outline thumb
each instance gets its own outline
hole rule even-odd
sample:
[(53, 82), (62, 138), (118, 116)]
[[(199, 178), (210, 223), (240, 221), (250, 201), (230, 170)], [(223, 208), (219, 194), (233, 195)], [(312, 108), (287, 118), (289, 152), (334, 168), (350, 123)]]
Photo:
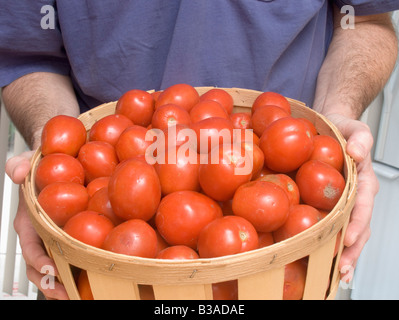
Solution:
[(25, 178), (29, 172), (31, 168), (30, 160), (34, 152), (35, 151), (28, 151), (16, 156), (15, 156), (9, 159), (6, 163), (5, 170), (7, 174), (10, 178), (15, 184), (21, 184), (23, 183)]
[(351, 119), (337, 114), (332, 115), (328, 116), (329, 120), (340, 130), (347, 142), (346, 152), (355, 160), (355, 162), (359, 163), (366, 159), (371, 151), (373, 144), (373, 137), (371, 133), (370, 128), (364, 123), (358, 120)]

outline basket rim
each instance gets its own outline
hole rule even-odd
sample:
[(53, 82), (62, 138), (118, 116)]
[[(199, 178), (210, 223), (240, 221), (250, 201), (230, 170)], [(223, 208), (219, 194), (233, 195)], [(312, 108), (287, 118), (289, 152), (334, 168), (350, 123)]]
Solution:
[[(351, 157), (346, 153), (344, 148), (346, 141), (336, 127), (324, 116), (309, 108), (302, 102), (288, 98), (289, 101), (300, 108), (305, 107), (307, 111), (322, 119), (332, 130), (339, 141), (344, 153), (344, 159), (346, 182), (343, 194), (338, 202), (328, 215), (316, 224), (304, 231), (288, 239), (273, 244), (269, 246), (237, 254), (213, 258), (203, 258), (192, 260), (173, 260), (137, 257), (111, 252), (90, 246), (70, 236), (55, 224), (42, 209), (35, 196), (34, 176), (37, 163), (41, 156), (40, 146), (36, 151), (31, 161), (32, 169), (26, 179), (22, 189), (26, 200), (31, 218), (40, 236), (53, 253), (62, 255), (69, 263), (78, 267), (98, 265), (93, 261), (72, 261), (78, 255), (86, 256), (91, 255), (96, 259), (101, 259), (104, 263), (100, 270), (96, 267), (93, 271), (110, 275), (117, 275), (121, 278), (132, 279), (144, 284), (148, 282), (147, 277), (155, 272), (160, 273), (155, 277), (158, 283), (163, 284), (176, 283), (176, 277), (180, 280), (201, 283), (213, 272), (218, 274), (213, 277), (223, 281), (238, 277), (229, 275), (232, 269), (234, 274), (247, 274), (242, 262), (248, 263), (263, 264), (262, 269), (267, 270), (279, 267), (308, 255), (298, 250), (293, 250), (301, 240), (311, 251), (330, 240), (343, 226), (349, 215), (354, 204), (357, 185), (357, 175), (355, 163)], [(139, 272), (125, 273), (135, 265), (139, 265), (145, 269), (142, 276)], [(169, 276), (178, 265), (181, 273), (173, 279), (161, 279)], [(220, 88), (259, 94), (260, 91), (236, 88)], [(90, 110), (114, 106), (117, 102), (108, 102)], [(215, 87), (200, 87), (199, 90), (204, 92)], [(325, 231), (320, 233), (320, 229)]]

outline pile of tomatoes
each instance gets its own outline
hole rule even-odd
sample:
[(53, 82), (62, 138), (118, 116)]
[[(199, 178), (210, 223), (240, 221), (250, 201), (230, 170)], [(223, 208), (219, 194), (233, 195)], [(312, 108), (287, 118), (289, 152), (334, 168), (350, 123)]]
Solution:
[[(318, 134), (312, 123), (305, 119), (292, 117), (290, 103), (282, 95), (272, 92), (261, 93), (254, 102), (250, 112), (233, 112), (233, 99), (227, 91), (215, 87), (201, 95), (189, 84), (177, 84), (159, 92), (150, 93), (137, 89), (126, 92), (117, 102), (115, 113), (98, 120), (88, 131), (78, 118), (62, 115), (51, 118), (43, 128), (41, 150), (43, 156), (37, 167), (35, 177), (39, 203), (53, 221), (71, 236), (89, 245), (118, 253), (148, 258), (169, 259), (191, 259), (219, 257), (257, 249), (294, 236), (318, 222), (335, 206), (345, 187), (345, 181), (342, 174), (343, 156), (340, 144), (332, 137)], [(287, 266), (284, 298), (301, 298), (306, 274), (306, 262), (298, 261)], [(229, 290), (214, 286), (214, 295), (218, 296), (219, 291), (234, 297), (233, 282), (223, 283)]]

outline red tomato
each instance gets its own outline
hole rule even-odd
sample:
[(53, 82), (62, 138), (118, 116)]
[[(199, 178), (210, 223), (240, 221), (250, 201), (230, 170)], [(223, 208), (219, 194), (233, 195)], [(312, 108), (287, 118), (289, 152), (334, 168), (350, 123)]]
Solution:
[(69, 155), (61, 153), (53, 153), (45, 156), (41, 159), (38, 165), (36, 170), (35, 181), (37, 187), (40, 192), (45, 186), (54, 182), (75, 182), (84, 185), (85, 175), (84, 170), (80, 162), (75, 158)]
[(64, 226), (69, 219), (76, 214), (87, 209), (89, 198), (86, 188), (80, 184), (71, 182), (56, 182), (46, 186), (39, 194), (37, 199), (42, 208), (53, 221), (60, 227)]
[(109, 143), (114, 146), (118, 140), (122, 132), (127, 128), (134, 125), (134, 124), (130, 119), (125, 116), (121, 114), (112, 114), (100, 119), (95, 123), (93, 125), (89, 133), (89, 141), (104, 141)]
[(264, 92), (259, 95), (254, 102), (252, 106), (252, 113), (254, 113), (258, 107), (262, 106), (263, 105), (274, 105), (284, 109), (290, 114), (291, 114), (291, 107), (289, 102), (285, 97), (278, 93), (274, 92)]
[(240, 143), (244, 141), (251, 142), (255, 145), (259, 145), (260, 138), (254, 133), (252, 129), (234, 129), (233, 136), (233, 142), (236, 143)]
[(251, 180), (252, 172), (252, 158), (241, 145), (236, 146), (231, 144), (223, 144), (212, 149), (207, 158), (207, 163), (204, 163), (204, 157), (199, 169), (199, 181), (203, 192), (215, 200), (220, 201), (225, 201), (231, 199), (239, 186)]
[(311, 206), (303, 204), (292, 205), (289, 211), (289, 216), (285, 223), (278, 229), (273, 232), (273, 236), (276, 242), (279, 242), (294, 236), (305, 230), (309, 228), (321, 220), (321, 215), (319, 211)]
[(298, 260), (293, 262), (286, 265), (285, 266), (284, 288), (283, 295), (283, 300), (301, 300), (303, 296), (305, 286), (307, 269), (307, 265), (302, 260)]
[(299, 169), (296, 176), (296, 180), (303, 202), (321, 210), (331, 211), (339, 200), (345, 187), (345, 180), (341, 173), (333, 167), (318, 160), (310, 160), (302, 165)]
[(94, 179), (99, 177), (110, 176), (115, 169), (118, 163), (118, 159), (116, 154), (115, 149), (112, 145), (106, 142), (102, 141), (90, 141), (85, 144), (81, 147), (78, 155), (78, 159), (82, 165), (84, 169), (85, 173), (85, 177), (86, 183), (90, 182)]
[(110, 177), (108, 176), (106, 177), (101, 177), (93, 179), (90, 183), (88, 183), (86, 187), (88, 192), (89, 196), (92, 197), (96, 191), (100, 190), (101, 188), (108, 187)]
[(231, 143), (233, 140), (233, 127), (232, 122), (228, 119), (221, 118), (215, 117), (211, 117), (213, 118), (208, 118), (195, 123), (191, 124), (191, 129), (195, 132), (197, 139), (197, 145), (198, 153), (209, 153), (211, 149), (217, 145), (224, 143)]
[(232, 207), (235, 215), (243, 217), (252, 223), (258, 232), (271, 232), (277, 229), (284, 224), (288, 217), (289, 208), (290, 206), (288, 198), (284, 190), (280, 187), (270, 182), (262, 181), (251, 181), (239, 187), (234, 195)]
[(155, 213), (159, 204), (161, 196), (161, 188), (159, 179), (154, 168), (150, 165), (141, 160), (132, 158), (125, 161), (119, 164), (110, 179), (108, 190), (109, 190), (109, 197), (114, 213), (119, 217), (125, 220), (132, 219), (141, 219), (148, 221)]
[(103, 245), (103, 249), (117, 253), (147, 258), (155, 258), (157, 251), (157, 237), (154, 229), (146, 222), (140, 219), (132, 219), (122, 223), (111, 230), (111, 231), (106, 238)]
[(227, 112), (229, 114), (231, 114), (233, 110), (234, 104), (234, 102), (232, 96), (226, 91), (222, 89), (218, 88), (214, 88), (204, 93), (200, 96), (200, 100), (211, 100), (219, 102)]
[(196, 104), (190, 111), (190, 116), (192, 124), (193, 123), (206, 119), (206, 118), (217, 117), (228, 119), (229, 119), (229, 116), (227, 112), (221, 105), (219, 102), (211, 100), (202, 100)]
[(177, 149), (171, 148), (164, 155), (164, 163), (155, 163), (154, 168), (156, 169), (161, 185), (163, 196), (173, 192), (187, 190), (200, 191), (199, 174), (200, 158), (195, 149), (188, 152), (181, 152)]
[(258, 232), (259, 248), (261, 248), (269, 246), (274, 244), (275, 242), (274, 243), (273, 233), (271, 232)]
[(101, 248), (105, 239), (110, 231), (114, 228), (114, 224), (112, 223), (110, 219), (99, 213), (94, 211), (82, 211), (69, 219), (64, 226), (63, 230), (68, 234), (74, 238), (86, 244), (99, 248)]
[(317, 130), (314, 125), (309, 119), (305, 118), (297, 118), (306, 124), (310, 132), (313, 136), (316, 136), (318, 134)]
[(159, 97), (162, 92), (163, 91), (153, 91), (155, 92), (151, 92), (151, 94), (156, 104), (156, 100), (157, 101)]
[(292, 178), (285, 174), (266, 174), (259, 178), (258, 179), (258, 180), (263, 181), (268, 181), (276, 184), (286, 191), (288, 197), (291, 205), (299, 204), (300, 200), (300, 196), (299, 189), (295, 182)]
[[(158, 230), (155, 229), (157, 235), (157, 254), (164, 249), (170, 246), (168, 244), (165, 240), (160, 234)], [(151, 225), (155, 228), (155, 219), (151, 219), (149, 222), (150, 226)]]
[(253, 179), (259, 176), (263, 167), (264, 167), (264, 155), (260, 147), (252, 142), (247, 141), (243, 141), (242, 144), (243, 147), (252, 160), (252, 179)]
[(167, 104), (175, 104), (185, 109), (188, 113), (193, 106), (199, 102), (199, 95), (195, 88), (188, 84), (175, 84), (165, 89), (159, 96), (157, 100), (155, 105), (156, 109), (161, 106)]
[(251, 114), (246, 112), (240, 112), (236, 113), (232, 113), (230, 116), (230, 120), (232, 121), (234, 129), (250, 129), (251, 127)]
[(81, 300), (94, 300), (94, 299), (90, 285), (90, 284), (86, 270), (81, 270), (77, 282), (77, 287)]
[(125, 92), (120, 98), (117, 103), (115, 113), (117, 114), (121, 114), (129, 118), (134, 124), (146, 127), (150, 124), (154, 111), (155, 105), (155, 101), (152, 95), (148, 92), (141, 90), (136, 89)]
[(106, 217), (111, 220), (114, 225), (117, 225), (123, 222), (123, 219), (122, 219), (115, 215), (112, 208), (111, 203), (109, 199), (108, 192), (108, 187), (103, 187), (94, 193), (92, 197), (90, 199), (88, 203), (88, 210), (97, 212), (102, 214)]
[(275, 121), (265, 129), (261, 137), (259, 145), (265, 156), (265, 165), (269, 168), (278, 172), (285, 173), (296, 170), (302, 164), (309, 159), (313, 149), (313, 136), (309, 131), (306, 125), (301, 121), (295, 118), (289, 117), (285, 117)]
[(44, 156), (51, 153), (66, 153), (76, 158), (80, 148), (86, 141), (87, 134), (85, 127), (81, 121), (75, 117), (64, 115), (59, 115), (49, 119), (43, 128), (41, 139), (41, 151)]
[(332, 166), (341, 172), (343, 167), (344, 160), (344, 156), (340, 145), (338, 141), (331, 136), (323, 135), (316, 135), (313, 140), (314, 146), (313, 152), (310, 157), (310, 160), (319, 160), (328, 164)]
[(254, 132), (259, 136), (261, 136), (264, 130), (273, 122), (281, 118), (290, 116), (290, 113), (284, 109), (277, 106), (271, 105), (262, 105), (257, 108), (252, 115), (251, 120), (251, 125)]
[(198, 240), (198, 250), (200, 258), (210, 258), (236, 254), (258, 248), (258, 236), (257, 232), (252, 224), (244, 218), (236, 216), (224, 216), (224, 217), (214, 220), (204, 227), (200, 233)]
[(198, 259), (199, 257), (196, 251), (191, 248), (187, 246), (181, 245), (177, 245), (175, 246), (171, 246), (164, 249), (157, 254), (156, 258), (161, 259), (183, 260)]
[(155, 218), (156, 227), (159, 232), (170, 245), (186, 245), (196, 250), (198, 236), (203, 227), (213, 220), (222, 216), (222, 211), (216, 202), (210, 198), (200, 193), (193, 191), (178, 191), (165, 196), (162, 200), (158, 208)]
[(190, 125), (191, 121), (190, 115), (187, 110), (177, 105), (173, 104), (167, 104), (159, 107), (154, 113), (152, 120), (152, 128), (164, 130), (171, 126), (175, 126), (178, 124), (186, 125)]
[(148, 130), (142, 126), (134, 125), (122, 132), (115, 146), (115, 150), (119, 161), (121, 161), (141, 155), (145, 155), (147, 148), (154, 142), (150, 141), (146, 141), (146, 137)]
[(189, 143), (189, 148), (197, 149), (197, 138), (191, 129), (186, 125), (178, 124), (175, 126), (171, 126), (163, 130), (165, 141), (161, 143), (159, 149), (162, 153), (169, 149), (173, 148), (177, 150), (180, 146), (184, 144)]
[(212, 284), (213, 300), (238, 300), (238, 281), (236, 280), (231, 280), (229, 281), (221, 282)]

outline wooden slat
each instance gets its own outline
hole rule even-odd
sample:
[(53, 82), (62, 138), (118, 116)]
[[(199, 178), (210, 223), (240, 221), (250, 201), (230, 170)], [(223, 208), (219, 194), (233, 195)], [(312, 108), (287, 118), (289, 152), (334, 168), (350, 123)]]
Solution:
[(157, 300), (208, 300), (212, 299), (212, 284), (195, 284), (193, 285), (154, 285), (153, 288), (156, 301)]
[(57, 267), (58, 271), (60, 275), (59, 278), (60, 282), (64, 285), (69, 297), (69, 299), (74, 300), (80, 300), (80, 296), (71, 270), (70, 266), (62, 256), (60, 253), (55, 250), (50, 249), (50, 252), (53, 259)]
[(244, 277), (238, 279), (238, 292), (239, 300), (281, 300), (283, 296), (284, 282), (284, 267), (273, 269), (268, 271), (255, 274)]
[(91, 289), (95, 300), (136, 300), (140, 299), (139, 291), (137, 284), (131, 281), (119, 278), (109, 276), (95, 272), (87, 271)]
[(306, 300), (320, 300), (326, 298), (326, 292), (329, 284), (329, 280), (336, 241), (336, 236), (335, 236), (330, 240), (323, 246), (319, 248), (315, 251), (309, 256), (309, 263), (307, 271), (306, 282), (303, 299)]

